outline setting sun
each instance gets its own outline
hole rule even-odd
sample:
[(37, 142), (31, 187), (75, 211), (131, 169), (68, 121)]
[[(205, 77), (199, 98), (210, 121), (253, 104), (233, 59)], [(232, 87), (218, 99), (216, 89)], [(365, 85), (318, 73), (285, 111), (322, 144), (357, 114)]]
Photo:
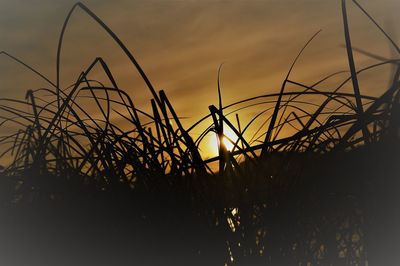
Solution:
[[(234, 144), (238, 139), (238, 138), (234, 131), (228, 127), (225, 127), (224, 130), (224, 136), (222, 142), (222, 143), (228, 151), (232, 151), (233, 147), (234, 149)], [(209, 150), (210, 150), (212, 154), (218, 154), (218, 152), (219, 142), (217, 134), (212, 134), (214, 135), (210, 138), (209, 145)]]

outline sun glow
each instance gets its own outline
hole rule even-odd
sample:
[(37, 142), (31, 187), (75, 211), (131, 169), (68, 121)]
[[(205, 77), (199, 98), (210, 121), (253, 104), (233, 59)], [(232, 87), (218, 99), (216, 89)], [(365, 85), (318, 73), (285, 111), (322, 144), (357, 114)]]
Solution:
[(232, 151), (233, 147), (234, 147), (234, 143), (232, 143), (231, 140), (234, 142), (234, 140), (233, 140), (230, 138), (226, 136), (225, 135), (222, 139), (223, 145), (228, 151)]
[[(224, 135), (222, 139), (222, 144), (228, 151), (232, 151), (233, 147), (234, 149), (234, 144), (238, 139), (237, 135), (233, 132), (233, 130), (227, 127), (225, 128), (224, 129)], [(218, 154), (219, 144), (219, 140), (217, 134), (215, 134), (210, 138), (209, 145), (209, 149), (212, 153), (213, 154), (217, 155)]]

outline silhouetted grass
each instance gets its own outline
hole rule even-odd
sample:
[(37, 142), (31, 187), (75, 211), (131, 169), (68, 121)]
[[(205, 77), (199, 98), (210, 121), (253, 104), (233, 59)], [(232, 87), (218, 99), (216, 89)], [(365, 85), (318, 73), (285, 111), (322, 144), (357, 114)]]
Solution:
[[(249, 98), (224, 106), (222, 100), (222, 90), (219, 82), (221, 67), (218, 72), (218, 107), (209, 105), (210, 113), (188, 128), (184, 128), (179, 117), (165, 92), (156, 90), (130, 51), (109, 27), (82, 3), (75, 4), (64, 22), (57, 50), (57, 80), (53, 82), (35, 69), (12, 55), (2, 52), (45, 80), (50, 87), (27, 91), (25, 100), (0, 98), (1, 127), (11, 124), (19, 127), (18, 131), (1, 136), (2, 157), (12, 157), (12, 162), (2, 170), (4, 210), (10, 211), (15, 204), (21, 210), (15, 217), (32, 217), (32, 206), (37, 206), (36, 213), (52, 213), (62, 221), (59, 228), (80, 227), (79, 234), (84, 235), (92, 227), (103, 233), (108, 224), (121, 229), (116, 235), (128, 242), (134, 241), (139, 249), (151, 244), (140, 241), (160, 241), (158, 248), (181, 257), (173, 262), (203, 265), (207, 263), (256, 265), (361, 265), (367, 261), (379, 261), (389, 253), (378, 253), (379, 246), (367, 237), (368, 228), (382, 227), (380, 221), (373, 223), (380, 195), (372, 186), (396, 188), (395, 170), (376, 180), (385, 170), (378, 162), (389, 168), (395, 164), (399, 153), (399, 59), (391, 59), (357, 70), (354, 62), (345, 1), (342, 5), (346, 45), (350, 74), (342, 71), (328, 76), (309, 86), (291, 79), (290, 75), (298, 58), (318, 33), (314, 34), (301, 50), (288, 71), (279, 92)], [(105, 61), (97, 57), (69, 88), (60, 88), (60, 62), (64, 33), (72, 13), (78, 8), (82, 9), (108, 33), (135, 66), (152, 95), (150, 114), (138, 109), (130, 95), (120, 88)], [(357, 79), (358, 74), (391, 64), (396, 70), (389, 88), (379, 97), (363, 95)], [(218, 137), (218, 157), (203, 159), (199, 147), (209, 133)], [(327, 91), (319, 87), (331, 77), (349, 74), (337, 87)], [(111, 87), (89, 78), (94, 67), (101, 67)], [(353, 1), (386, 37), (399, 53), (400, 49), (379, 25), (357, 2)], [(246, 125), (239, 118), (241, 111), (253, 108), (258, 112)], [(191, 133), (205, 123), (205, 129), (195, 140)], [(91, 100), (96, 111), (89, 112), (83, 103)], [(124, 120), (124, 129), (112, 120), (116, 115)], [(353, 88), (353, 93), (340, 91), (350, 81)], [(226, 137), (234, 147), (229, 151), (223, 143)], [(225, 135), (227, 128), (235, 133), (235, 140)], [(168, 239), (179, 242), (173, 252)], [(70, 225), (67, 221), (84, 219), (81, 223)], [(254, 136), (248, 137), (249, 128), (256, 128)], [(392, 199), (382, 199), (381, 204), (390, 204)], [(379, 229), (374, 235), (387, 236)], [(215, 162), (219, 165), (217, 170), (210, 165)]]

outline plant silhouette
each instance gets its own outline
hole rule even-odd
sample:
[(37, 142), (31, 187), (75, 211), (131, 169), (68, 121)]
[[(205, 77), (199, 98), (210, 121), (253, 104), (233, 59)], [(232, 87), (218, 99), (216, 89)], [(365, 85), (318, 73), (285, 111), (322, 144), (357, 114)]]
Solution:
[[(64, 241), (59, 247), (72, 253), (54, 253), (55, 258), (45, 255), (38, 260), (38, 265), (91, 265), (130, 265), (134, 262), (145, 265), (362, 265), (367, 262), (373, 265), (397, 265), (396, 247), (400, 244), (396, 227), (400, 219), (397, 194), (398, 182), (400, 95), (399, 85), (400, 59), (383, 59), (379, 63), (357, 70), (352, 51), (364, 52), (352, 47), (345, 0), (342, 0), (342, 12), (349, 71), (334, 73), (309, 86), (291, 79), (291, 74), (298, 59), (319, 32), (313, 35), (300, 51), (291, 66), (278, 92), (245, 99), (223, 106), (220, 82), (221, 64), (217, 80), (218, 106), (210, 105), (208, 114), (186, 129), (166, 93), (155, 88), (131, 52), (108, 26), (83, 3), (73, 5), (64, 22), (58, 44), (55, 82), (16, 57), (4, 51), (1, 55), (9, 57), (46, 81), (49, 87), (27, 91), (25, 100), (0, 98), (1, 128), (11, 124), (20, 127), (17, 131), (0, 137), (1, 157), (12, 157), (12, 163), (0, 168), (2, 212), (8, 215), (3, 228), (25, 228), (39, 239), (54, 232)], [(66, 88), (60, 88), (60, 66), (64, 34), (72, 15), (79, 7), (102, 28), (120, 48), (137, 70), (152, 95), (150, 102), (152, 112), (145, 112), (135, 107), (134, 101), (129, 94), (120, 88), (106, 62), (99, 56), (78, 77), (75, 83)], [(357, 76), (390, 64), (395, 70), (389, 88), (379, 97), (364, 95)], [(217, 136), (218, 156), (204, 160), (200, 147), (207, 135)], [(352, 1), (387, 39), (399, 55), (399, 47), (376, 21), (357, 1)], [(328, 91), (319, 88), (325, 81), (343, 74), (348, 75), (340, 84)], [(95, 67), (100, 67), (109, 81), (110, 87), (89, 77)], [(254, 108), (258, 112), (246, 125), (240, 122), (240, 111)], [(96, 115), (91, 114), (82, 103), (89, 99), (96, 108)], [(124, 120), (124, 129), (117, 125), (112, 118), (117, 116)], [(206, 128), (196, 139), (192, 133), (202, 125)], [(106, 246), (108, 240), (120, 243), (116, 248)], [(350, 82), (353, 92), (346, 92), (342, 89)], [(252, 137), (247, 134), (251, 127), (258, 128)], [(17, 236), (20, 229), (14, 229), (9, 237)], [(73, 230), (76, 238), (64, 239)], [(227, 136), (227, 130), (234, 132), (234, 138)], [(232, 148), (228, 150), (224, 141), (232, 143)], [(86, 237), (90, 242), (79, 242)], [(289, 137), (283, 132), (293, 132)]]

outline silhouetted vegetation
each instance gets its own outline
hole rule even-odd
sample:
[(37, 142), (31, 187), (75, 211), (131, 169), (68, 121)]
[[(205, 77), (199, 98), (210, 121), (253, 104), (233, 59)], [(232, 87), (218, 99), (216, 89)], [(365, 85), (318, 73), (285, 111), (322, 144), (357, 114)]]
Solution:
[[(346, 2), (342, 0), (346, 48), (350, 70), (334, 73), (309, 86), (291, 79), (290, 75), (297, 60), (318, 32), (303, 47), (291, 66), (279, 92), (250, 98), (224, 106), (218, 73), (218, 106), (209, 105), (210, 113), (186, 129), (165, 92), (156, 90), (132, 54), (109, 27), (82, 3), (75, 4), (66, 19), (60, 36), (57, 55), (57, 80), (53, 82), (34, 68), (6, 52), (1, 52), (45, 79), (50, 87), (27, 91), (25, 100), (0, 98), (1, 126), (18, 125), (18, 130), (0, 138), (2, 157), (12, 157), (12, 163), (1, 169), (1, 197), (2, 211), (5, 215), (3, 233), (11, 248), (31, 250), (26, 259), (57, 265), (126, 265), (134, 263), (145, 265), (364, 265), (395, 265), (399, 240), (396, 228), (400, 221), (397, 192), (399, 167), (400, 93), (399, 87), (400, 59), (389, 59), (361, 69), (355, 67), (346, 10)], [(69, 88), (60, 88), (60, 59), (64, 34), (71, 15), (79, 7), (99, 24), (120, 47), (138, 71), (152, 95), (150, 114), (138, 109), (130, 95), (119, 87), (106, 62), (97, 57)], [(395, 70), (389, 87), (378, 97), (364, 95), (358, 81), (358, 75), (389, 64)], [(215, 134), (218, 139), (218, 157), (203, 159), (200, 147), (206, 135)], [(352, 1), (386, 37), (399, 54), (400, 49), (379, 25), (357, 2)], [(348, 76), (332, 90), (320, 89), (324, 82), (340, 75)], [(258, 111), (247, 124), (241, 124), (240, 111), (252, 108)], [(90, 75), (95, 68), (101, 68), (107, 78), (107, 84), (91, 79)], [(205, 123), (205, 129), (195, 140), (191, 133)], [(124, 120), (123, 128), (112, 121), (117, 115)], [(29, 235), (14, 246), (12, 239)], [(257, 127), (253, 136), (246, 134), (251, 127)], [(86, 104), (89, 100), (96, 110), (89, 111)], [(349, 82), (353, 92), (342, 91)], [(38, 258), (33, 255), (37, 247), (42, 253)], [(226, 130), (234, 132), (235, 138), (225, 135)], [(225, 141), (232, 142), (232, 149), (226, 149)], [(382, 91), (382, 84), (375, 84)]]

